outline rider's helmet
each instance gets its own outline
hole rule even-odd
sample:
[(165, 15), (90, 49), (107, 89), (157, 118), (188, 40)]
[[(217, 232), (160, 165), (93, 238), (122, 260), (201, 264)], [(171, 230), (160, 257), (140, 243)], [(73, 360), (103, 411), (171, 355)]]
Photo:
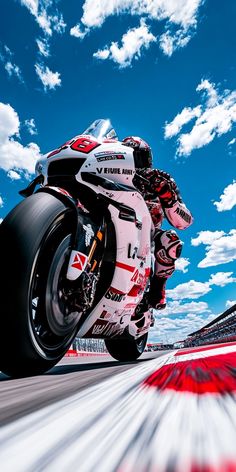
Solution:
[(122, 142), (124, 145), (132, 147), (134, 150), (134, 155), (135, 167), (136, 169), (151, 168), (152, 166), (152, 152), (150, 146), (142, 139), (139, 137), (131, 136), (123, 139)]

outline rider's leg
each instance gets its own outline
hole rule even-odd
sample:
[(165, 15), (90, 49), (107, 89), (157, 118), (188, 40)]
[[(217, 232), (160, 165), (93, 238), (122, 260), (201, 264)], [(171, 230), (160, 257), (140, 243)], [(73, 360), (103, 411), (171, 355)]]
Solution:
[(159, 230), (155, 237), (155, 254), (156, 260), (155, 269), (155, 273), (151, 279), (149, 295), (148, 299), (151, 306), (157, 309), (161, 309), (165, 308), (166, 304), (165, 288), (167, 279), (172, 275), (175, 269), (175, 260), (180, 257), (182, 246), (183, 245), (175, 231), (171, 230), (163, 231)]

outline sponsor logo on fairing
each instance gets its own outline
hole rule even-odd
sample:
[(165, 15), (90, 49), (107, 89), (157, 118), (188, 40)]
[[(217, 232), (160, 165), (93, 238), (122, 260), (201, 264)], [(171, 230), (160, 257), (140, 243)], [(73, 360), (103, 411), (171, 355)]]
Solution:
[(120, 302), (125, 299), (126, 295), (126, 294), (115, 291), (115, 289), (111, 289), (106, 293), (105, 298), (106, 298), (116, 302)]
[(125, 159), (125, 156), (122, 154), (116, 154), (111, 155), (107, 155), (96, 157), (96, 158), (98, 162), (114, 160), (121, 160)]
[(96, 169), (99, 174), (103, 173), (106, 174), (111, 174), (122, 175), (120, 174), (127, 175), (133, 175), (134, 171), (130, 169), (111, 168), (105, 168), (107, 167), (102, 168), (102, 167)]
[(97, 335), (110, 336), (116, 333), (117, 335), (118, 333), (121, 334), (124, 330), (124, 328), (122, 328), (116, 324), (105, 323), (107, 324), (103, 325), (96, 324), (93, 326), (92, 333), (93, 335)]
[(86, 264), (87, 260), (87, 256), (81, 253), (77, 252), (74, 256), (73, 263), (72, 262), (71, 267), (75, 268), (81, 271), (83, 270)]

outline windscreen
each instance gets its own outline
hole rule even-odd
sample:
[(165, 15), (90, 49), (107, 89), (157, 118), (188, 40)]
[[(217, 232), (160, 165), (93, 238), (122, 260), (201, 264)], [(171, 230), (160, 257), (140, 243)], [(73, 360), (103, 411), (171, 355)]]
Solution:
[(91, 135), (95, 137), (99, 140), (101, 140), (105, 138), (112, 139), (118, 139), (116, 132), (113, 127), (109, 119), (98, 119), (93, 122), (93, 123), (82, 133), (86, 135)]

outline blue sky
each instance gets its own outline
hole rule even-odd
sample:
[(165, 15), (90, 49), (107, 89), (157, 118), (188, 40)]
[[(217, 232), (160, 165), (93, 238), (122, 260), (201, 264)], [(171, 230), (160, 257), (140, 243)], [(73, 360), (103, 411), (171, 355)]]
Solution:
[(171, 173), (180, 188), (183, 199), (194, 215), (194, 224), (187, 230), (178, 233), (185, 244), (182, 257), (175, 273), (168, 283), (169, 306), (164, 312), (157, 314), (157, 322), (149, 339), (159, 341), (170, 341), (182, 338), (224, 310), (236, 299), (235, 277), (236, 243), (236, 171), (236, 79), (236, 39), (235, 34), (236, 4), (234, 0), (227, 0), (224, 4), (219, 0), (142, 0), (81, 1), (77, 0), (0, 0), (1, 13), (0, 18), (0, 219), (21, 199), (18, 192), (32, 176), (36, 159), (86, 128), (90, 122), (99, 117), (109, 117), (121, 138), (131, 134), (142, 136), (153, 147), (154, 165)]

